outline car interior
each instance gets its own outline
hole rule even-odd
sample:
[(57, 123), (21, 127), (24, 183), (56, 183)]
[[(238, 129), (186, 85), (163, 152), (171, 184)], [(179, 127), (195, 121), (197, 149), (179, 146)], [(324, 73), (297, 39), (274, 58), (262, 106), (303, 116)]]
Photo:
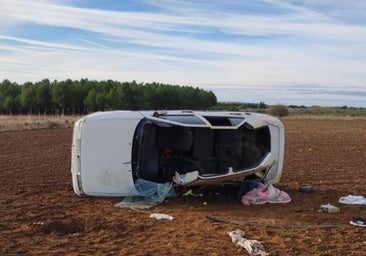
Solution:
[(213, 129), (206, 127), (190, 127), (174, 125), (167, 126), (157, 123), (144, 121), (139, 124), (134, 137), (132, 158), (133, 162), (132, 166), (134, 179), (139, 178), (159, 183), (171, 181), (176, 172), (182, 174), (193, 171), (198, 171), (200, 176), (211, 176), (224, 175), (230, 172), (236, 172), (257, 166), (265, 156), (271, 150), (269, 129), (267, 126), (257, 129), (244, 125), (241, 126), (237, 129)]

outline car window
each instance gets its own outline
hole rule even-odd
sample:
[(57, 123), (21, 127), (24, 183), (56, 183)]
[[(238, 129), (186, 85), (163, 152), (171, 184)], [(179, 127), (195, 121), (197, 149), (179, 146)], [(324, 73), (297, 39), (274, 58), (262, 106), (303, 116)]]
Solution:
[(230, 123), (231, 121), (232, 126), (236, 126), (240, 124), (242, 121), (243, 123), (244, 118), (242, 117), (229, 117)]
[(243, 117), (233, 117), (215, 116), (204, 116), (205, 119), (209, 121), (212, 126), (236, 126), (241, 123), (244, 119)]
[(163, 116), (159, 116), (159, 118), (164, 119), (171, 121), (172, 121), (185, 124), (197, 125), (201, 125), (205, 124), (202, 120), (197, 117), (193, 115), (161, 115)]

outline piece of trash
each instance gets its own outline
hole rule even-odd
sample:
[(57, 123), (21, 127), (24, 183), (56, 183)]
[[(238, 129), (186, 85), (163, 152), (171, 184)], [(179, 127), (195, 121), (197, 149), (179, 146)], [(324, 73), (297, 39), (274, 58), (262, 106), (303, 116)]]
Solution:
[(203, 201), (203, 205), (207, 205), (209, 204), (205, 201), (204, 203)]
[(299, 189), (300, 192), (305, 193), (310, 193), (314, 192), (314, 187), (310, 185), (306, 185), (308, 186), (301, 186)]
[(163, 219), (168, 220), (172, 220), (175, 219), (171, 216), (167, 214), (154, 213), (150, 215), (150, 218)]
[(235, 229), (235, 230), (228, 232), (228, 234), (231, 238), (233, 243), (234, 243), (246, 249), (250, 256), (265, 256), (269, 255), (265, 250), (263, 245), (261, 241), (256, 240), (252, 240), (244, 238), (245, 232), (239, 229)]
[(269, 184), (258, 183), (257, 187), (252, 189), (246, 193), (241, 197), (241, 203), (247, 206), (252, 205), (258, 205), (268, 203), (287, 203), (291, 202), (291, 199), (289, 195), (285, 192), (279, 189), (274, 187), (273, 185)]
[(187, 190), (184, 194), (183, 192), (183, 196), (195, 196), (195, 194), (194, 194), (192, 189)]
[(178, 172), (175, 172), (175, 176), (173, 177), (173, 181), (178, 184), (183, 185), (185, 185), (197, 179), (198, 175), (199, 175), (198, 171), (194, 171), (183, 174), (179, 174)]
[(42, 221), (36, 221), (38, 222), (34, 222), (31, 224), (36, 225), (44, 225), (44, 222)]
[(131, 191), (131, 194), (136, 194), (132, 196), (127, 196), (120, 202), (113, 206), (120, 208), (141, 209), (149, 209), (155, 206), (164, 202), (167, 197), (172, 197), (176, 196), (176, 195), (171, 182), (162, 183), (154, 182), (146, 180), (140, 178), (136, 180), (135, 185), (134, 191)]
[(354, 216), (350, 222), (350, 224), (355, 226), (362, 227), (366, 227), (366, 220), (360, 217), (356, 216), (355, 218)]
[(341, 197), (339, 200), (340, 203), (345, 204), (351, 204), (366, 205), (366, 198), (360, 195), (347, 195), (349, 196)]
[(338, 213), (340, 212), (340, 208), (339, 208), (328, 203), (329, 204), (321, 205), (321, 206), (319, 210), (319, 212), (328, 213)]

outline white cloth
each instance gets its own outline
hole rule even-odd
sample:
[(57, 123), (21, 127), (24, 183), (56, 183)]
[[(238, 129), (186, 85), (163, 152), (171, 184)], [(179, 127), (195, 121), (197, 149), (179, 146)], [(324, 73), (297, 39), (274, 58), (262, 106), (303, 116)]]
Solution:
[(366, 198), (362, 196), (356, 195), (347, 195), (349, 196), (341, 197), (339, 200), (340, 203), (345, 204), (351, 204), (366, 205)]
[(231, 238), (232, 238), (232, 242), (246, 249), (250, 256), (267, 256), (269, 255), (265, 250), (264, 246), (263, 246), (261, 241), (253, 240), (248, 239), (244, 238), (245, 232), (239, 229), (236, 229), (228, 233)]

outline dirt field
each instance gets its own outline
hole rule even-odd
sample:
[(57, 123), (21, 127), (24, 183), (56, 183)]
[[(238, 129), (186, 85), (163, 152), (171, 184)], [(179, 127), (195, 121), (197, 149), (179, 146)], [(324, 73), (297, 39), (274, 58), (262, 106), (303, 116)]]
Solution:
[[(288, 204), (267, 204), (259, 206), (242, 206), (233, 195), (208, 195), (204, 197), (180, 197), (170, 199), (165, 203), (150, 210), (150, 212), (171, 214), (175, 219), (171, 221), (150, 219), (149, 214), (126, 209), (115, 208), (114, 204), (120, 202), (122, 198), (81, 198), (75, 195), (72, 189), (70, 170), (71, 128), (66, 128), (9, 132), (0, 132), (0, 255), (249, 255), (244, 251), (235, 246), (226, 233), (238, 227), (246, 232), (246, 237), (263, 241), (267, 252), (271, 255), (366, 255), (366, 228), (355, 227), (348, 224), (351, 218), (358, 215), (366, 218), (366, 206), (338, 204), (338, 199), (349, 194), (366, 195), (366, 120), (359, 119), (341, 120), (285, 120), (286, 134), (286, 149), (285, 164), (282, 181), (276, 186), (287, 192), (294, 200)], [(340, 207), (341, 212), (337, 214), (318, 213), (319, 205), (329, 203)], [(299, 185), (313, 185), (316, 189), (315, 193), (304, 194), (298, 191)], [(213, 216), (218, 218), (239, 222), (234, 224), (209, 220), (206, 216)]]

